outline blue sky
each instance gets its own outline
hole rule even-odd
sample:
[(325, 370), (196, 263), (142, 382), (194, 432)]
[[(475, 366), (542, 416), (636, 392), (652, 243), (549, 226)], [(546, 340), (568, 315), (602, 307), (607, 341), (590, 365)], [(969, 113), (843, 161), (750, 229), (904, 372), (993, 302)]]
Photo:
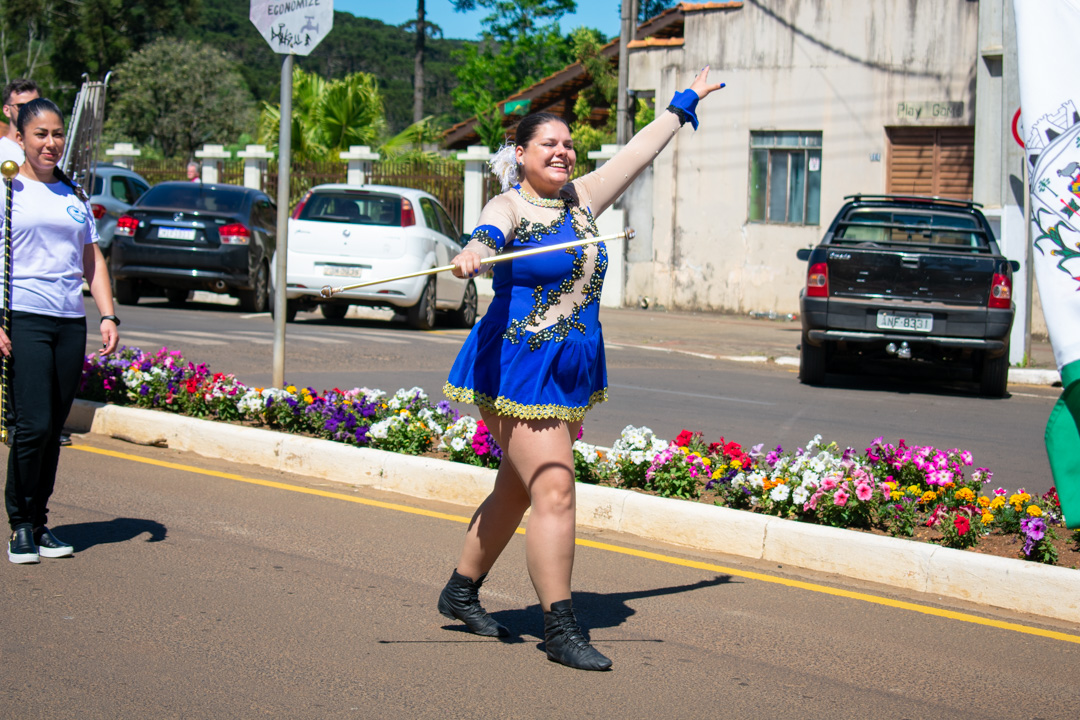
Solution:
[[(482, 9), (465, 13), (458, 13), (453, 10), (450, 0), (427, 0), (425, 9), (427, 19), (441, 27), (446, 38), (459, 39), (477, 39), (481, 31), (481, 21), (489, 13)], [(560, 27), (564, 32), (581, 25), (598, 29), (610, 38), (619, 33), (619, 0), (577, 0), (578, 11), (573, 15), (564, 16), (560, 21)], [(373, 18), (392, 25), (400, 25), (415, 17), (417, 3), (413, 0), (334, 0), (334, 9), (359, 16)]]

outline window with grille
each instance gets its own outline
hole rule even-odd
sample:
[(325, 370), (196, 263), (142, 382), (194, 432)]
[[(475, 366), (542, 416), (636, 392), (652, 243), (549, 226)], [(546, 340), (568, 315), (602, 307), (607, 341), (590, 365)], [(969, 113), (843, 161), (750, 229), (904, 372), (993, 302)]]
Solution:
[(822, 132), (762, 131), (751, 132), (749, 222), (777, 224), (818, 225), (820, 220), (821, 164)]

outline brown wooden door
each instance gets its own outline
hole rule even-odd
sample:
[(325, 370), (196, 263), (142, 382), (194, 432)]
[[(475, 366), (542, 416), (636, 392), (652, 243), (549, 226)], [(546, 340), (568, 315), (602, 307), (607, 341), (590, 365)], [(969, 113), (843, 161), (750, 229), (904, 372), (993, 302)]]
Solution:
[(900, 127), (886, 128), (888, 141), (887, 178), (886, 192), (890, 194), (928, 195), (961, 199), (972, 199), (974, 150), (974, 127), (967, 126), (934, 128), (914, 127)]

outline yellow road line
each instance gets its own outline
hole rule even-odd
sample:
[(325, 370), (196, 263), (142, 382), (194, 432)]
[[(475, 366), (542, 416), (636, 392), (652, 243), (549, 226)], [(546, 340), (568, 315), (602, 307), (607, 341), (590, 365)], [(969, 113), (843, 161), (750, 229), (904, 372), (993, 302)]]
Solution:
[[(966, 613), (954, 611), (806, 582), (743, 570), (605, 543), (577, 538), (576, 545), (689, 568), (722, 573), (732, 576), (906, 610), (923, 614), (1068, 642), (1080, 644), (1080, 636), (1013, 623), (989, 619)], [(72, 449), (190, 473), (222, 478), (255, 485), (361, 504), (373, 507), (462, 523), (471, 522), (469, 517), (431, 511), (400, 504), (390, 503), (343, 494), (205, 469), (82, 445), (73, 445)], [(524, 529), (518, 528), (517, 533), (524, 534)]]

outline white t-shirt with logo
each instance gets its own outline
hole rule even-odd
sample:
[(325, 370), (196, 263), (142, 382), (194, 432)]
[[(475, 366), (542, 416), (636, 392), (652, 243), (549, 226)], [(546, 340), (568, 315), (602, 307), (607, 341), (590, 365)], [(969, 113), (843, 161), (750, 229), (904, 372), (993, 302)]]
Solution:
[[(67, 184), (61, 182), (43, 183), (18, 175), (13, 179), (12, 230), (12, 309), (43, 315), (62, 317), (85, 317), (82, 295), (83, 269), (83, 255), (85, 247), (100, 240), (88, 202), (81, 201)], [(6, 197), (0, 204), (0, 217), (5, 212), (6, 202)]]
[(18, 143), (5, 136), (0, 136), (0, 163), (8, 160), (12, 160), (21, 165), (25, 159), (25, 155), (23, 150)]

